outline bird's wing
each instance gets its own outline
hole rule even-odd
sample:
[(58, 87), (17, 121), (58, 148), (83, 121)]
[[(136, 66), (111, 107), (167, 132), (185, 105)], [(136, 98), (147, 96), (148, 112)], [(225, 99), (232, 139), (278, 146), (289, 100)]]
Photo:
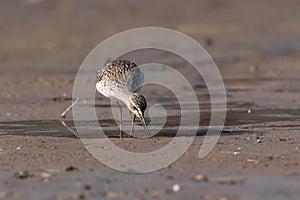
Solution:
[(140, 70), (136, 64), (127, 60), (119, 60), (113, 62), (116, 67), (118, 74), (122, 74), (123, 75), (118, 78), (119, 87), (122, 87), (124, 91), (125, 90), (131, 92), (138, 92), (141, 88), (144, 82), (144, 75)]
[(131, 92), (138, 92), (143, 84), (144, 82), (144, 76), (142, 72), (140, 70), (135, 63), (125, 60), (115, 60), (111, 62), (110, 62), (98, 71), (97, 77), (98, 87), (99, 87), (98, 91), (102, 91), (99, 93), (108, 92), (108, 90), (110, 90), (115, 92), (119, 90), (119, 94), (126, 91)]

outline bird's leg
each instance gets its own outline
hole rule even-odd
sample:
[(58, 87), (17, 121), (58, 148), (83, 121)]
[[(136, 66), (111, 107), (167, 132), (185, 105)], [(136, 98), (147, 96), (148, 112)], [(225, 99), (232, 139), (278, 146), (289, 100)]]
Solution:
[(130, 137), (132, 137), (134, 126), (134, 124), (136, 116), (133, 112), (132, 115), (132, 122), (131, 126)]
[(120, 128), (119, 126), (120, 130), (120, 138), (123, 138), (122, 125), (122, 109), (118, 102), (116, 102), (119, 109), (120, 119)]

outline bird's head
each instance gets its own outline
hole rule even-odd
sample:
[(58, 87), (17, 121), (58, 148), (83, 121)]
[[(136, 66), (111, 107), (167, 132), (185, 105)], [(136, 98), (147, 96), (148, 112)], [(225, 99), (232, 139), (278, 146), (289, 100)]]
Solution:
[(134, 94), (130, 95), (128, 109), (132, 112), (140, 119), (144, 126), (148, 134), (149, 134), (149, 132), (146, 125), (144, 117), (144, 113), (147, 107), (147, 103), (145, 98), (142, 94), (138, 93), (132, 93)]

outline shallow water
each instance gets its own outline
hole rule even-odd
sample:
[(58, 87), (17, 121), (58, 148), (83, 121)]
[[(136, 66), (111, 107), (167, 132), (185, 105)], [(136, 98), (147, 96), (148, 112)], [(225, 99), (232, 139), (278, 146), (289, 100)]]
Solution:
[[(228, 110), (222, 135), (235, 135), (251, 133), (253, 128), (264, 127), (271, 127), (291, 129), (300, 129), (300, 125), (292, 122), (296, 122), (300, 120), (300, 114), (299, 110), (287, 109), (262, 109), (250, 110), (237, 105)], [(61, 120), (26, 120), (22, 121), (18, 121), (0, 122), (0, 135), (12, 135), (35, 136), (67, 137), (74, 138), (77, 137), (65, 127)], [(180, 125), (180, 116), (168, 116), (163, 128), (154, 124), (159, 123), (160, 119), (158, 118), (146, 119), (147, 124), (152, 123), (149, 127), (150, 131), (156, 130), (159, 133), (154, 136), (157, 137), (174, 137)], [(118, 137), (119, 131), (117, 124), (114, 119), (108, 119), (106, 120), (99, 120), (98, 123), (92, 121), (88, 121), (80, 122), (81, 125), (77, 128), (89, 130), (96, 129), (99, 124), (104, 131), (107, 137)], [(199, 127), (197, 131), (197, 136), (203, 136), (206, 134), (210, 119), (210, 112), (201, 112)], [(66, 125), (73, 130), (75, 130), (74, 121), (68, 120), (64, 121)], [(193, 127), (186, 124), (182, 127), (182, 129), (187, 131), (187, 136), (189, 136), (189, 132)], [(129, 126), (131, 121), (123, 121), (125, 131)], [(136, 122), (136, 127), (142, 131), (142, 125), (140, 122)], [(277, 122), (277, 125), (269, 125), (273, 122)], [(291, 122), (288, 124), (279, 122)]]

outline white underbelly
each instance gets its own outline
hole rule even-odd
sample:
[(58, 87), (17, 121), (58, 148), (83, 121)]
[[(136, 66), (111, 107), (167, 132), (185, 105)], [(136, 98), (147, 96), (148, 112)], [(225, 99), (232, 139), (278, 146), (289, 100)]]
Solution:
[(101, 82), (97, 82), (99, 83), (96, 83), (96, 87), (97, 91), (106, 97), (110, 98), (113, 97), (113, 90), (112, 92), (111, 88), (105, 87)]
[(128, 89), (119, 85), (112, 86), (111, 84), (105, 84), (102, 82), (98, 82), (97, 84), (96, 82), (96, 87), (97, 91), (106, 97), (110, 98), (115, 99), (123, 100), (125, 94), (129, 93)]

